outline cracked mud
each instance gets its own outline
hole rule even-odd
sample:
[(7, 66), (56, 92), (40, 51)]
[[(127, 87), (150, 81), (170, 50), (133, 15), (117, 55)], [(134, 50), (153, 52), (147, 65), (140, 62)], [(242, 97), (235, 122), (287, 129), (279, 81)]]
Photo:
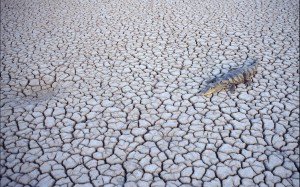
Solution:
[[(298, 0), (268, 1), (249, 1), (237, 0), (221, 1), (165, 0), (117, 0), (107, 1), (81, 0), (46, 1), (4, 0), (1, 4), (1, 174), (1, 186), (195, 186), (299, 186), (299, 4)], [(208, 79), (233, 68), (242, 66), (247, 58), (258, 58), (259, 67), (251, 86), (239, 85), (235, 93), (230, 95), (224, 90), (209, 97), (203, 97), (198, 94)]]

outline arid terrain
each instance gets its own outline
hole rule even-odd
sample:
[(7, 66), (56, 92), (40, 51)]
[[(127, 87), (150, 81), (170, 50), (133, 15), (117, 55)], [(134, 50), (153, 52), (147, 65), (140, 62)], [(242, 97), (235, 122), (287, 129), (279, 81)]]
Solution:
[[(1, 0), (1, 117), (0, 166), (1, 186), (86, 186), (124, 186), (128, 187), (139, 186), (202, 186), (206, 187), (223, 186), (277, 186), (299, 186), (299, 0), (198, 0), (30, 0)], [(232, 95), (225, 90), (203, 97), (198, 92), (206, 86), (206, 81), (233, 68), (243, 66), (247, 59), (256, 59), (259, 65), (251, 85), (247, 87), (243, 84), (239, 85)]]

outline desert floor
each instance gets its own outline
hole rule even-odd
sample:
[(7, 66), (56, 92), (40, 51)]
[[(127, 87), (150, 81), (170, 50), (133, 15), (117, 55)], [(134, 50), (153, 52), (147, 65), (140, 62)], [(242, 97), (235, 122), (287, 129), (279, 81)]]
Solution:
[[(2, 0), (1, 5), (1, 78), (1, 186), (192, 186), (299, 186), (299, 0), (272, 1), (268, 0), (198, 0), (80, 0)], [(256, 59), (260, 65), (251, 86), (239, 85), (233, 95), (224, 90), (206, 97), (199, 95), (199, 91), (206, 87), (206, 81), (235, 67), (243, 66), (247, 59)]]

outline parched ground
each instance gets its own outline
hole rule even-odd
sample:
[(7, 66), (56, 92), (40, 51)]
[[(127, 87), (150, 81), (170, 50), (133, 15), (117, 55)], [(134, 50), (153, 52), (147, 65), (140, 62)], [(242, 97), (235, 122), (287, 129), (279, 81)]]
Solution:
[[(80, 0), (2, 0), (1, 5), (1, 169), (1, 186), (182, 186), (294, 186), (299, 187), (299, 15), (299, 0), (293, 0), (225, 0), (151, 0)], [(258, 59), (259, 67), (251, 86), (239, 85), (235, 93), (230, 95), (225, 90), (204, 98), (197, 93), (205, 86), (205, 80), (244, 64), (245, 59)]]

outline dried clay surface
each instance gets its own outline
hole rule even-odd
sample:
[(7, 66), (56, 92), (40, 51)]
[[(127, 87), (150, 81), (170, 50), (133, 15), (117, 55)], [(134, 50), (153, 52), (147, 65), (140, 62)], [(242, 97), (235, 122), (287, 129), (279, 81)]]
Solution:
[[(50, 0), (1, 0), (1, 159), (0, 166), (1, 186), (139, 186), (277, 186), (299, 186), (299, 0), (219, 0), (160, 0)], [(205, 97), (196, 94), (205, 86), (205, 81), (236, 67), (243, 66), (246, 59), (257, 58), (259, 66), (250, 86), (239, 85), (234, 94), (229, 94), (224, 90)]]

